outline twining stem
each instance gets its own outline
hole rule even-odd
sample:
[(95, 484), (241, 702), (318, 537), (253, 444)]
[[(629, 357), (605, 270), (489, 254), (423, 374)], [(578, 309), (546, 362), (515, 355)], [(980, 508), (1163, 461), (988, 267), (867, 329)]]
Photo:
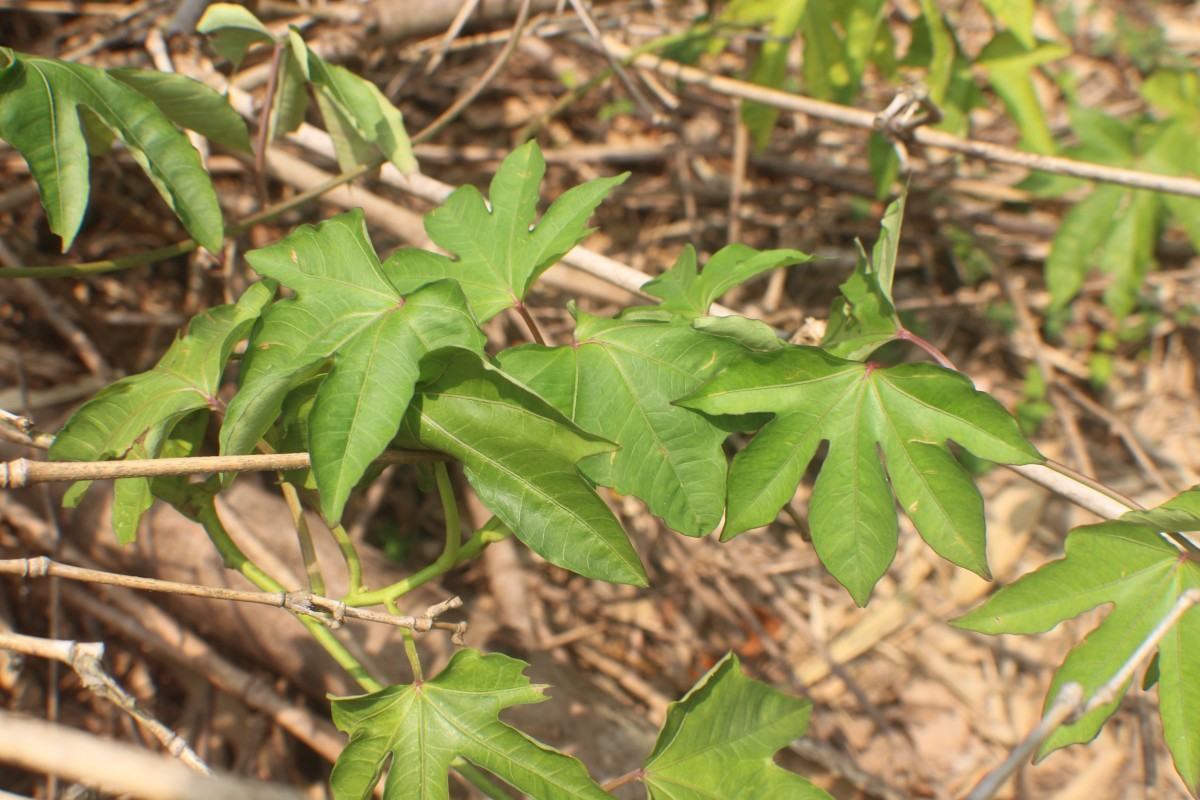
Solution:
[(295, 486), (284, 479), (281, 483), (281, 489), (291, 514), (310, 588), (315, 593), (323, 596), (326, 592), (326, 585), (315, 550), (305, 510)]
[[(413, 673), (415, 683), (419, 684), (424, 682), (423, 670), (415, 642), (415, 638), (411, 630), (401, 630), (405, 653)], [(388, 601), (385, 607), (390, 613), (397, 613), (399, 609), (395, 601)]]
[(601, 787), (606, 792), (611, 792), (620, 787), (641, 779), (645, 777), (645, 770), (638, 769), (612, 779), (604, 783)]
[(407, 593), (447, 572), (455, 566), (478, 557), (489, 544), (503, 540), (512, 534), (509, 528), (494, 517), (489, 523), (479, 530), (465, 543), (458, 550), (456, 559), (443, 561), (442, 557), (433, 563), (410, 576), (391, 585), (375, 591), (348, 595), (340, 599), (349, 606), (359, 607), (391, 602)]
[(461, 527), (459, 513), (454, 490), (447, 466), (444, 462), (433, 464), (435, 482), (441, 502), (445, 521), (445, 543), (442, 552), (434, 563), (444, 565), (448, 569), (456, 563), (461, 543)]
[(271, 125), (276, 95), (279, 89), (281, 60), (288, 45), (286, 41), (275, 41), (267, 81), (266, 95), (259, 127), (258, 144), (255, 155), (255, 165), (256, 185), (260, 203), (266, 206), (268, 198), (266, 179), (266, 152), (270, 142)]
[(348, 591), (352, 593), (360, 592), (364, 590), (362, 561), (357, 550), (343, 525), (339, 524), (330, 527), (330, 531), (343, 557), (348, 572)]
[[(213, 496), (205, 493), (201, 487), (191, 486), (176, 491), (165, 491), (163, 498), (191, 519), (201, 524), (228, 568), (236, 570), (264, 591), (287, 592), (283, 586), (248, 558), (231, 538), (219, 516)], [(368, 692), (378, 691), (384, 686), (372, 677), (332, 632), (315, 619), (300, 615), (298, 619), (336, 662)]]

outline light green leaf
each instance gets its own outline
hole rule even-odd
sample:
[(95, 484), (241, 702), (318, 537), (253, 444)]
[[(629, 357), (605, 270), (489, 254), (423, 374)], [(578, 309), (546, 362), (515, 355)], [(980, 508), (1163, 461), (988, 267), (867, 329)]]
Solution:
[[(786, 77), (788, 55), (794, 42), (809, 0), (779, 0), (773, 3), (757, 6), (761, 18), (754, 23), (770, 22), (768, 36), (764, 41), (748, 77), (751, 83), (776, 89), (782, 88)], [(747, 101), (742, 108), (742, 119), (759, 150), (765, 147), (779, 114), (778, 108)], [(727, 21), (736, 21), (739, 14), (745, 17), (745, 12), (732, 7), (721, 17)], [(762, 11), (768, 16), (762, 18)]]
[(1035, 10), (1035, 0), (983, 0), (983, 4), (997, 21), (1001, 23), (1025, 49), (1030, 50), (1034, 49), (1036, 44), (1033, 32), (1033, 22)]
[(812, 703), (789, 696), (743, 675), (737, 657), (730, 653), (714, 666), (681, 701), (671, 704), (656, 746), (644, 765), (644, 782), (652, 800), (726, 800), (730, 798), (754, 798), (758, 800), (829, 800), (831, 796), (805, 779), (774, 765), (774, 754), (805, 733)]
[(1113, 220), (1122, 201), (1129, 194), (1125, 188), (1113, 185), (1105, 185), (1098, 188), (1067, 212), (1053, 241), (1044, 269), (1054, 308), (1062, 308), (1078, 294), (1091, 267), (1095, 265), (1095, 254), (1111, 233)]
[(539, 186), (546, 164), (535, 142), (530, 141), (504, 159), (490, 186), (490, 203), (472, 186), (459, 187), (443, 205), (426, 216), (425, 228), (435, 243), (458, 256), (455, 260), (421, 250), (402, 249), (394, 253), (385, 263), (385, 270), (402, 292), (437, 279), (450, 278), (458, 280), (481, 324), (507, 308), (519, 306), (533, 281), (590, 233), (584, 224), (611, 189), (627, 180), (628, 173), (611, 178), (597, 179), (564, 192), (550, 207), (539, 221), (535, 222)]
[[(1047, 706), (1066, 682), (1081, 683), (1087, 698), (1111, 679), (1167, 614), (1184, 591), (1200, 588), (1200, 565), (1144, 524), (1121, 521), (1077, 528), (1067, 536), (1064, 558), (1050, 563), (999, 591), (980, 607), (953, 622), (956, 626), (991, 634), (1041, 632), (1102, 604), (1113, 606), (1099, 626), (1070, 652), (1052, 681)], [(1194, 795), (1200, 786), (1200, 612), (1193, 606), (1158, 645), (1160, 711), (1165, 737), (1180, 775)], [(1115, 710), (1129, 684), (1124, 685), (1113, 700), (1052, 734), (1038, 751), (1038, 758), (1069, 744), (1090, 741)], [(1181, 506), (1195, 506), (1194, 497), (1171, 508), (1153, 510), (1141, 516), (1158, 520), (1178, 514)]]
[(971, 478), (944, 448), (949, 438), (977, 456), (1002, 463), (1034, 463), (1041, 458), (1022, 436), (1014, 420), (990, 396), (976, 391), (964, 376), (929, 364), (908, 364), (889, 368), (838, 359), (817, 348), (791, 347), (783, 350), (739, 358), (679, 404), (714, 416), (773, 412), (775, 416), (734, 459), (729, 478), (727, 517), (722, 539), (770, 522), (792, 497), (821, 440), (829, 441), (829, 451), (813, 489), (809, 518), (815, 549), (824, 564), (862, 606), (895, 554), (897, 525), (892, 490), (926, 542), (945, 559), (986, 576), (982, 502)]
[(1102, 272), (1112, 275), (1114, 280), (1105, 290), (1103, 297), (1106, 305), (1120, 318), (1126, 318), (1134, 310), (1137, 295), (1145, 276), (1155, 263), (1154, 248), (1158, 238), (1161, 204), (1157, 195), (1149, 191), (1135, 191), (1127, 193), (1115, 217), (1107, 222), (1108, 234), (1098, 265)]
[(1200, 486), (1196, 486), (1174, 497), (1153, 509), (1128, 512), (1121, 517), (1122, 521), (1139, 523), (1154, 528), (1159, 531), (1184, 532), (1193, 532), (1200, 531)]
[(415, 171), (417, 165), (400, 111), (391, 104), (375, 84), (341, 67), (329, 64), (309, 49), (308, 54), (309, 75), (328, 130), (333, 140), (341, 169), (345, 171), (372, 161), (376, 153), (382, 153), (396, 168), (405, 173)]
[(1056, 42), (1037, 42), (1033, 48), (1022, 44), (1015, 31), (999, 33), (984, 49), (974, 63), (986, 70), (989, 81), (1018, 125), (1022, 135), (1022, 144), (1031, 151), (1044, 154), (1053, 154), (1056, 150), (1054, 139), (1050, 131), (1032, 79), (1032, 71), (1044, 64), (1064, 58), (1072, 52), (1067, 46)]
[[(213, 308), (193, 318), (186, 329), (152, 370), (122, 379), (102, 390), (74, 413), (57, 436), (49, 454), (53, 460), (87, 461), (158, 457), (178, 423), (196, 411), (218, 409), (221, 404), (218, 394), (222, 373), (234, 345), (243, 338), (274, 292), (273, 287), (266, 283), (252, 285), (237, 304)], [(150, 479), (132, 478), (117, 481), (113, 520), (118, 539), (123, 545), (136, 539), (138, 521), (150, 504)]]
[(247, 153), (252, 151), (245, 122), (222, 96), (198, 81), (180, 74), (137, 69), (113, 69), (108, 72), (114, 78), (135, 89), (154, 103), (162, 113), (178, 126), (195, 131), (213, 142)]
[(423, 366), (424, 378), (404, 423), (402, 443), (446, 453), (463, 462), (467, 477), (483, 505), (510, 527), (515, 536), (551, 563), (595, 579), (646, 586), (646, 574), (638, 557), (612, 512), (580, 473), (577, 464), (589, 456), (611, 451), (615, 445), (582, 429), (527, 388), (482, 362), (478, 354), (451, 347), (428, 357)]
[(483, 338), (456, 284), (441, 280), (403, 297), (387, 278), (368, 239), (361, 210), (354, 210), (314, 226), (303, 226), (275, 245), (248, 253), (247, 260), (259, 273), (272, 277), (295, 292), (297, 297), (274, 304), (254, 331), (243, 366), (240, 390), (231, 402), (221, 431), (222, 453), (249, 453), (277, 419), (287, 394), (330, 362), (334, 364), (319, 387), (308, 422), (312, 467), (326, 520), (337, 525), (349, 494), (366, 469), (395, 436), (419, 375), (419, 359), (429, 350), (453, 344), (482, 352)]
[(0, 137), (12, 144), (24, 157), (39, 188), (51, 230), (63, 238), (63, 251), (69, 249), (81, 225), (89, 196), (88, 155), (78, 109), (84, 107), (95, 113), (122, 141), (190, 233), (202, 246), (219, 253), (224, 231), (216, 193), (195, 149), (181, 131), (144, 95), (99, 69), (46, 57), (25, 55), (0, 47)]
[(503, 708), (546, 701), (545, 685), (531, 685), (522, 672), (529, 665), (501, 654), (484, 655), (469, 649), (457, 651), (444, 670), (432, 679), (416, 685), (395, 685), (363, 696), (332, 699), (332, 714), (335, 725), (351, 737), (333, 768), (330, 784), (335, 799), (369, 798), (389, 761), (384, 796), (390, 800), (445, 800), (449, 799), (448, 772), (454, 759), (461, 757), (502, 779), (525, 795), (542, 800), (612, 798), (592, 781), (585, 767), (577, 760), (541, 743), (500, 721), (497, 715)]
[(729, 290), (760, 274), (774, 269), (814, 261), (814, 257), (796, 250), (786, 249), (759, 251), (745, 245), (734, 243), (723, 248), (713, 255), (702, 271), (698, 270), (696, 252), (690, 244), (686, 246), (674, 265), (669, 270), (643, 285), (641, 290), (663, 301), (659, 307), (688, 318), (700, 317), (708, 314), (710, 305)]
[(574, 343), (561, 347), (523, 346), (500, 353), (499, 363), (503, 370), (533, 389), (579, 426), (616, 443), (620, 449), (584, 458), (579, 467), (587, 477), (622, 494), (639, 496), (670, 528), (690, 536), (705, 536), (717, 526), (723, 513), (727, 466), (722, 444), (728, 433), (698, 413), (672, 405), (674, 400), (691, 392), (732, 358), (749, 352), (734, 339), (704, 334), (681, 321), (667, 322), (611, 320), (578, 313)]
[(267, 28), (244, 6), (230, 3), (214, 3), (208, 7), (197, 24), (197, 31), (207, 36), (214, 49), (234, 65), (234, 70), (238, 69), (248, 49), (255, 44), (274, 44), (275, 39)]
[(881, 234), (875, 246), (872, 259), (868, 260), (861, 244), (857, 242), (858, 258), (854, 272), (840, 287), (842, 297), (834, 302), (822, 345), (830, 354), (851, 359), (865, 358), (882, 345), (897, 338), (903, 327), (893, 306), (891, 296), (906, 198), (903, 194), (889, 205), (883, 218)]

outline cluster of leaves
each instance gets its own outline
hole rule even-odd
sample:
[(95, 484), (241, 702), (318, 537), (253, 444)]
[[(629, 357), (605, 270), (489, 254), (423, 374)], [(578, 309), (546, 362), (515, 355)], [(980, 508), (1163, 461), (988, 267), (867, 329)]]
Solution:
[[(538, 197), (545, 161), (531, 142), (504, 159), (485, 197), (471, 186), (459, 188), (425, 222), (431, 239), (454, 256), (403, 248), (381, 262), (356, 211), (299, 230), (246, 258), (263, 277), (238, 302), (199, 314), (153, 370), (113, 384), (77, 411), (55, 440), (51, 458), (88, 461), (199, 453), (210, 416), (219, 420), (222, 453), (307, 449), (323, 516), (335, 525), (356, 485), (371, 479), (373, 461), (389, 447), (435, 450), (457, 458), (483, 504), (525, 544), (554, 564), (597, 579), (644, 585), (646, 573), (618, 520), (595, 491), (597, 485), (639, 498), (670, 527), (688, 536), (707, 536), (725, 519), (722, 540), (770, 523), (790, 502), (806, 470), (817, 469), (808, 516), (816, 553), (860, 605), (896, 554), (897, 500), (929, 546), (949, 561), (986, 576), (982, 502), (974, 483), (947, 447), (950, 441), (982, 458), (1019, 465), (1042, 460), (1004, 410), (954, 370), (922, 363), (887, 366), (866, 360), (887, 341), (917, 339), (905, 330), (890, 299), (904, 201), (889, 207), (880, 241), (844, 284), (821, 349), (788, 344), (761, 321), (708, 316), (709, 307), (726, 291), (766, 271), (810, 261), (805, 253), (730, 245), (700, 266), (692, 249), (644, 289), (662, 302), (602, 319), (574, 309), (575, 332), (569, 345), (524, 345), (489, 356), (480, 326), (505, 309), (519, 309), (536, 278), (589, 233), (586, 220), (626, 176), (595, 180), (564, 193), (538, 218)], [(336, 796), (368, 796), (390, 761), (387, 796), (446, 797), (448, 766), (463, 758), (537, 797), (606, 796), (578, 762), (528, 739), (496, 718), (503, 707), (544, 699), (512, 659), (464, 650), (435, 678), (334, 702), (335, 720), (351, 739), (332, 776)], [(105, 129), (125, 141), (201, 243), (212, 244), (211, 209), (179, 211), (186, 178), (204, 170), (179, 156), (174, 122), (192, 124), (165, 99), (211, 97), (189, 84), (164, 90), (155, 82), (2, 51), (0, 131), (28, 157), (53, 222), (69, 243), (82, 212), (66, 198), (87, 184), (86, 157)], [(1107, 601), (1116, 606), (1104, 624), (1071, 654), (1056, 680), (1098, 687), (1184, 590), (1197, 584), (1194, 552), (1156, 531), (1200, 528), (1197, 495), (1184, 495), (1152, 513), (1072, 532), (1066, 557), (1006, 589), (958, 624), (990, 632), (1034, 631)], [(808, 705), (745, 679), (730, 656), (673, 709), (641, 776), (652, 796), (809, 796), (824, 794), (771, 764), (772, 752), (805, 729)], [(277, 39), (240, 7), (217, 5), (202, 24), (235, 62), (256, 42), (273, 46), (282, 62), (271, 131), (282, 133), (301, 119), (307, 87), (313, 90), (347, 164), (384, 156), (403, 168), (412, 162), (399, 117), (374, 87), (320, 61), (293, 32)], [(1185, 781), (1195, 791), (1200, 770), (1196, 613), (1162, 642), (1155, 666), (1169, 745)], [(886, 40), (875, 3), (848, 4), (842, 12), (794, 2), (779, 26), (839, 24), (847, 37), (823, 55), (844, 92)], [(154, 496), (185, 506), (184, 480), (126, 479), (118, 483), (113, 523), (122, 542), (132, 541)], [(1062, 730), (1043, 750), (1092, 737), (1116, 703)], [(226, 407), (219, 389), (231, 352), (246, 339), (236, 394)], [(945, 22), (925, 3), (928, 51), (959, 56), (943, 37)], [(1005, 34), (1030, 52), (1038, 49), (1016, 15)], [(111, 111), (117, 97), (149, 109), (135, 121)], [(752, 437), (729, 464), (724, 449), (733, 433)], [(941, 92), (952, 93), (954, 69), (944, 68)], [(55, 113), (50, 129), (31, 118), (43, 110)], [(853, 36), (873, 30), (867, 49)], [(293, 295), (275, 300), (280, 284)]]

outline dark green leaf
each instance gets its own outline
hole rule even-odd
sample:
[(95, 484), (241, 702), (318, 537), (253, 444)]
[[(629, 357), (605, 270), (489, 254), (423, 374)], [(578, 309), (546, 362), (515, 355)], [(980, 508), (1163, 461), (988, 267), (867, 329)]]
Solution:
[(0, 137), (12, 144), (24, 157), (39, 188), (51, 230), (63, 238), (63, 251), (70, 248), (81, 224), (89, 196), (89, 160), (78, 109), (83, 106), (96, 114), (124, 143), (192, 236), (211, 252), (219, 252), (224, 233), (221, 213), (215, 191), (195, 149), (180, 130), (144, 95), (100, 69), (46, 57), (23, 55), (0, 47), (0, 84)]
[(279, 415), (286, 395), (332, 360), (334, 364), (319, 387), (307, 425), (314, 475), (322, 500), (322, 510), (330, 524), (338, 523), (347, 497), (370, 464), (396, 434), (419, 375), (419, 358), (431, 349), (454, 344), (482, 352), (484, 340), (457, 285), (448, 281), (433, 283), (403, 297), (385, 275), (368, 239), (361, 210), (352, 211), (319, 224), (299, 228), (278, 244), (246, 254), (252, 267), (295, 291), (297, 297), (274, 304), (254, 331), (243, 367), (240, 391), (230, 403), (221, 433), (222, 448), (225, 453), (251, 453)]
[(889, 368), (838, 359), (816, 348), (790, 347), (784, 350), (739, 358), (679, 404), (715, 415), (770, 412), (776, 415), (734, 459), (729, 479), (727, 516), (723, 539), (770, 522), (792, 497), (821, 440), (829, 441), (829, 451), (813, 491), (809, 519), (816, 551), (827, 568), (862, 605), (894, 556), (897, 525), (892, 490), (930, 547), (952, 562), (986, 576), (982, 501), (970, 477), (944, 447), (950, 438), (977, 456), (1002, 463), (1032, 463), (1041, 459), (1021, 434), (1014, 420), (990, 396), (976, 391), (964, 376), (929, 364), (910, 364)]
[(507, 308), (519, 306), (533, 281), (590, 233), (585, 224), (603, 198), (629, 174), (594, 180), (563, 193), (550, 207), (539, 222), (535, 223), (539, 186), (546, 165), (537, 144), (531, 141), (506, 157), (490, 185), (490, 203), (472, 186), (459, 187), (443, 205), (426, 216), (425, 227), (433, 241), (459, 257), (455, 260), (421, 250), (398, 250), (388, 259), (384, 269), (403, 292), (434, 280), (451, 277), (459, 282), (481, 324)]
[(613, 444), (580, 428), (535, 394), (485, 363), (475, 354), (452, 347), (428, 357), (422, 367), (425, 377), (404, 424), (404, 443), (446, 453), (462, 461), (468, 478), (482, 503), (534, 551), (552, 563), (586, 576), (613, 582), (646, 585), (645, 570), (616, 518), (575, 466), (584, 458), (613, 450)]

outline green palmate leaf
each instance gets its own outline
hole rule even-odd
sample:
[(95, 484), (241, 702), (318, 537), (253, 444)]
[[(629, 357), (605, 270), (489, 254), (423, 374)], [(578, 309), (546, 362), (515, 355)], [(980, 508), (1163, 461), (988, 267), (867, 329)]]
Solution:
[(670, 528), (691, 536), (707, 535), (717, 526), (723, 513), (727, 464), (721, 444), (729, 433), (697, 413), (670, 404), (693, 390), (733, 357), (749, 352), (736, 339), (703, 333), (680, 321), (670, 322), (611, 320), (578, 313), (574, 344), (554, 348), (531, 345), (504, 351), (498, 360), (505, 372), (528, 385), (578, 425), (618, 444), (620, 449), (591, 456), (580, 463), (580, 468), (592, 481), (641, 498)]
[(422, 371), (425, 377), (404, 424), (402, 443), (447, 453), (462, 461), (468, 478), (484, 506), (504, 522), (520, 540), (551, 563), (589, 577), (620, 583), (646, 585), (646, 573), (618, 521), (575, 466), (584, 458), (613, 450), (614, 444), (585, 431), (524, 386), (482, 362), (480, 355), (451, 347), (428, 357)]
[[(1104, 604), (1113, 604), (1103, 622), (1071, 651), (1056, 674), (1048, 695), (1047, 706), (1066, 682), (1079, 682), (1088, 697), (1113, 678), (1186, 590), (1200, 588), (1200, 565), (1145, 524), (1121, 521), (1077, 528), (1067, 536), (1065, 557), (1044, 566), (998, 592), (977, 609), (954, 621), (954, 625), (990, 634), (1043, 632), (1067, 619)], [(1166, 741), (1182, 778), (1194, 794), (1200, 787), (1200, 614), (1194, 606), (1159, 643), (1157, 661), (1160, 708)], [(1058, 729), (1039, 749), (1039, 758), (1064, 745), (1092, 740), (1119, 703), (1127, 683), (1112, 702), (1101, 706), (1078, 721)], [(1176, 521), (1181, 511), (1188, 514), (1188, 528), (1196, 525), (1194, 492), (1191, 497), (1170, 501), (1166, 507), (1142, 513), (1133, 518)]]
[(894, 340), (903, 328), (892, 302), (892, 289), (905, 203), (905, 194), (888, 206), (883, 219), (881, 235), (875, 246), (872, 259), (868, 260), (862, 246), (858, 243), (858, 260), (853, 274), (840, 288), (842, 297), (833, 304), (822, 346), (833, 355), (853, 359), (864, 358), (884, 343)]
[(387, 799), (440, 800), (449, 798), (448, 773), (453, 760), (460, 757), (491, 772), (527, 796), (547, 800), (583, 798), (612, 798), (591, 780), (585, 767), (577, 760), (536, 741), (497, 719), (503, 708), (546, 701), (545, 685), (532, 685), (522, 672), (529, 665), (501, 654), (483, 655), (471, 649), (457, 651), (445, 669), (434, 678), (416, 685), (394, 685), (368, 695), (332, 699), (333, 723), (351, 738), (333, 768), (330, 783), (335, 799), (369, 798), (386, 766), (388, 771), (384, 794)]
[(64, 251), (71, 246), (83, 219), (89, 196), (88, 151), (80, 119), (80, 108), (87, 108), (122, 140), (189, 232), (203, 246), (214, 252), (219, 251), (223, 237), (222, 217), (216, 194), (198, 155), (186, 137), (151, 100), (137, 90), (97, 68), (45, 57), (25, 55), (0, 47), (0, 135), (23, 155), (39, 188), (51, 230), (62, 238)]
[(949, 438), (978, 456), (1002, 463), (1033, 463), (1041, 458), (1022, 436), (1014, 420), (990, 396), (976, 391), (964, 376), (929, 364), (910, 364), (889, 368), (838, 359), (816, 348), (791, 347), (739, 359), (678, 404), (714, 415), (772, 412), (775, 416), (734, 459), (730, 474), (724, 540), (748, 529), (768, 524), (791, 498), (822, 440), (830, 447), (813, 490), (809, 513), (814, 546), (825, 566), (862, 605), (895, 555), (897, 524), (892, 491), (927, 543), (946, 560), (987, 576), (982, 501), (971, 478), (944, 447)]
[(775, 753), (805, 733), (812, 703), (787, 695), (743, 675), (737, 657), (730, 652), (680, 701), (671, 705), (654, 750), (644, 764), (645, 781), (651, 800), (724, 800), (735, 797), (768, 800), (827, 800), (831, 796), (801, 777), (776, 766), (773, 761)]
[(249, 48), (256, 44), (274, 44), (275, 39), (269, 30), (247, 9), (242, 5), (227, 3), (214, 3), (208, 7), (196, 26), (198, 32), (207, 36), (210, 43), (218, 53), (234, 64), (235, 70), (239, 67)]
[(815, 257), (796, 250), (784, 249), (760, 251), (745, 245), (735, 243), (724, 247), (711, 257), (701, 273), (698, 268), (696, 253), (692, 245), (687, 245), (671, 269), (643, 285), (643, 291), (664, 301), (658, 307), (688, 318), (693, 318), (707, 315), (711, 305), (730, 289), (762, 273), (777, 268), (814, 261)]
[(481, 323), (507, 308), (519, 306), (533, 281), (592, 231), (584, 226), (596, 207), (613, 188), (626, 180), (629, 174), (594, 180), (563, 193), (550, 207), (539, 222), (535, 220), (539, 186), (546, 164), (535, 142), (529, 142), (504, 159), (491, 184), (488, 202), (474, 186), (459, 187), (443, 205), (426, 216), (425, 227), (434, 242), (458, 256), (456, 260), (422, 250), (399, 250), (389, 258), (385, 267), (402, 291), (441, 278), (453, 278), (460, 283)]
[(225, 98), (198, 81), (180, 74), (137, 69), (113, 69), (107, 74), (135, 89), (154, 103), (162, 113), (178, 126), (195, 131), (211, 141), (247, 153), (252, 152), (245, 121), (228, 103)]
[(275, 421), (289, 392), (333, 361), (317, 392), (307, 427), (315, 479), (322, 498), (322, 510), (330, 524), (338, 523), (347, 497), (370, 464), (396, 434), (418, 378), (420, 358), (431, 349), (452, 344), (481, 351), (484, 340), (456, 284), (441, 280), (403, 297), (384, 272), (368, 239), (361, 210), (354, 210), (314, 226), (302, 226), (279, 243), (247, 254), (247, 260), (256, 270), (295, 291), (297, 297), (274, 304), (255, 329), (244, 362), (240, 390), (230, 403), (221, 433), (223, 453), (251, 453)]
[[(192, 318), (186, 333), (178, 338), (153, 370), (123, 379), (109, 386), (75, 412), (57, 436), (49, 454), (53, 460), (93, 461), (128, 458), (158, 458), (177, 425), (195, 411), (219, 408), (218, 391), (222, 373), (234, 345), (243, 338), (272, 295), (274, 289), (265, 283), (251, 286), (236, 305), (219, 306)], [(151, 502), (151, 481), (143, 477), (118, 480), (112, 521), (121, 544), (135, 540), (138, 521)], [(77, 501), (86, 484), (78, 485), (68, 500)]]

